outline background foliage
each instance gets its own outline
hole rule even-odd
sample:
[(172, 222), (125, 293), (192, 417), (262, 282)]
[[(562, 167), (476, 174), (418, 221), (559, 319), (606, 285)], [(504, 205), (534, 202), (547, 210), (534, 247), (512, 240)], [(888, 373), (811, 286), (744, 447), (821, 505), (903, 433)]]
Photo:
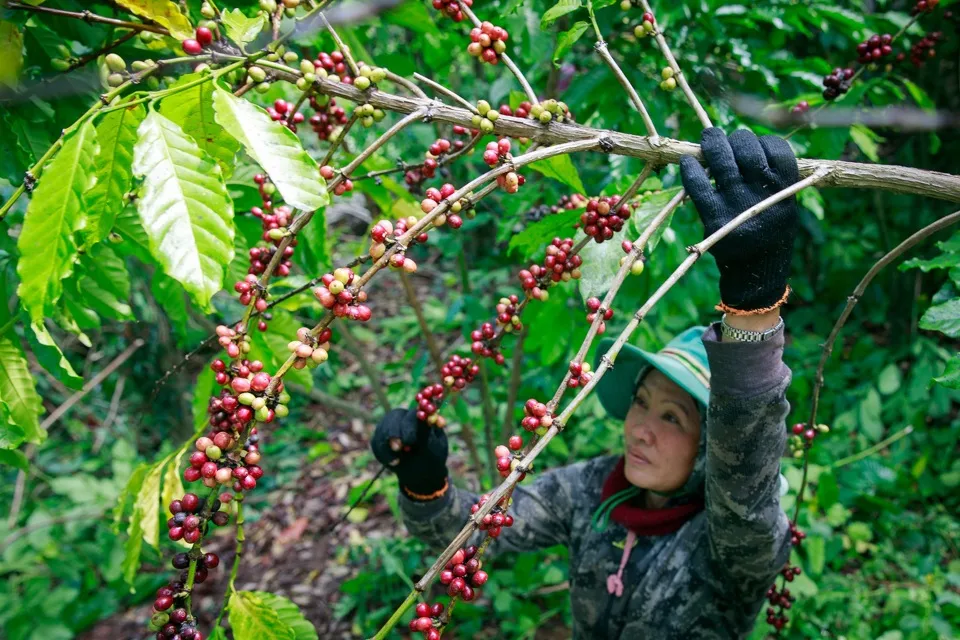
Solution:
[[(69, 638), (95, 632), (97, 623), (141, 603), (165, 578), (166, 564), (148, 530), (160, 496), (176, 491), (180, 447), (203, 421), (211, 383), (208, 348), (157, 389), (156, 380), (211, 333), (215, 322), (235, 320), (243, 310), (221, 287), (243, 275), (244, 263), (190, 265), (159, 249), (157, 234), (121, 197), (138, 177), (147, 183), (161, 158), (149, 155), (164, 143), (205, 160), (195, 208), (209, 198), (231, 198), (235, 219), (210, 223), (216, 246), (193, 255), (242, 256), (260, 233), (248, 210), (259, 201), (251, 177), (259, 168), (234, 140), (234, 129), (218, 110), (214, 139), (204, 132), (210, 85), (166, 99), (147, 123), (151, 146), (123, 137), (120, 119), (147, 115), (117, 110), (77, 131), (48, 167), (39, 188), (2, 219), (0, 328), (0, 506), (0, 628), (12, 640)], [(833, 430), (812, 452), (813, 495), (799, 520), (809, 537), (796, 560), (804, 570), (791, 589), (799, 596), (789, 634), (798, 637), (946, 638), (960, 635), (960, 558), (958, 420), (960, 236), (947, 233), (913, 252), (907, 262), (878, 276), (853, 314), (826, 369), (820, 416)], [(676, 55), (715, 121), (728, 130), (747, 125), (759, 134), (787, 132), (736, 110), (737, 97), (790, 106), (803, 98), (817, 104), (822, 75), (850, 60), (856, 43), (873, 33), (892, 32), (906, 23), (911, 2), (773, 1), (758, 5), (682, 0), (653, 6)], [(802, 226), (791, 281), (795, 294), (786, 308), (792, 422), (805, 421), (821, 344), (853, 288), (874, 261), (909, 234), (952, 210), (947, 203), (879, 192), (807, 189), (802, 195)], [(267, 437), (274, 465), (249, 509), (250, 529), (268, 521), (287, 488), (314, 470), (332, 469), (349, 417), (317, 398), (316, 390), (368, 409), (358, 432), (368, 434), (378, 411), (371, 388), (382, 384), (391, 405), (405, 405), (432, 368), (417, 325), (392, 275), (371, 283), (374, 322), (352, 332), (380, 380), (370, 380), (350, 351), (337, 344), (327, 365), (296, 379), (292, 418)], [(502, 295), (517, 290), (515, 273), (559, 230), (559, 215), (534, 224), (526, 212), (572, 192), (565, 182), (528, 173), (529, 182), (513, 197), (496, 191), (459, 233), (438, 234), (417, 251), (416, 289), (441, 345), (460, 348)], [(96, 63), (59, 77), (51, 59), (88, 54), (115, 37), (108, 26), (5, 9), (1, 14), (0, 194), (5, 201), (29, 167), (104, 91)], [(513, 56), (538, 92), (564, 100), (582, 124), (624, 131), (643, 131), (613, 76), (594, 54), (586, 9), (579, 4), (484, 0), (474, 9), (510, 30)], [(405, 0), (389, 10), (339, 30), (358, 57), (407, 77), (418, 71), (474, 100), (516, 104), (524, 98), (503, 67), (477, 66), (465, 52), (467, 28), (442, 18), (425, 2)], [(369, 537), (347, 532), (394, 501), (395, 482), (385, 477), (331, 543), (330, 555), (346, 570), (331, 611), (303, 607), (310, 620), (368, 636), (386, 619), (433, 554), (387, 524)], [(538, 554), (493, 558), (493, 577), (479, 602), (458, 605), (456, 637), (560, 637), (568, 622), (565, 549), (553, 548)], [(955, 173), (960, 146), (957, 128), (914, 132), (854, 125), (801, 131), (791, 139), (800, 156), (905, 165)], [(834, 108), (898, 105), (958, 112), (958, 39), (951, 23), (921, 24), (904, 36), (912, 43), (928, 28), (946, 30), (936, 58), (923, 67), (868, 74)], [(529, 311), (518, 398), (550, 395), (584, 335), (580, 290), (568, 283)], [(696, 142), (701, 129), (681, 96), (656, 89), (662, 60), (650, 44), (629, 35), (641, 12), (598, 1), (597, 23), (664, 135)], [(708, 258), (675, 287), (637, 332), (636, 342), (653, 350), (688, 325), (716, 319), (717, 271)], [(306, 230), (288, 289), (364, 252), (366, 225), (331, 207)], [(690, 205), (680, 208), (640, 278), (631, 278), (616, 300), (621, 323), (679, 263), (703, 231)], [(542, 464), (555, 465), (619, 450), (620, 432), (591, 400), (568, 431), (549, 446)], [(490, 487), (489, 474), (467, 469), (462, 429), (484, 444), (482, 402), (476, 388), (448, 413), (457, 481), (473, 488)], [(620, 193), (642, 168), (638, 160), (582, 153), (572, 159), (587, 195)], [(278, 364), (295, 329), (320, 315), (308, 293), (278, 306), (268, 335), (255, 341), (268, 366)], [(355, 203), (377, 218), (412, 209), (418, 199), (393, 177), (357, 183)], [(362, 167), (371, 171), (418, 159), (438, 133), (429, 125), (405, 130)], [(138, 337), (146, 344), (61, 419), (44, 426), (43, 419)], [(357, 498), (373, 464), (360, 437), (346, 466), (325, 477), (352, 483), (336, 505)], [(507, 407), (511, 366), (489, 371), (497, 437), (505, 415), (518, 418), (520, 407)], [(585, 254), (585, 287), (610, 276), (620, 254), (612, 241)], [(128, 61), (169, 55), (172, 40), (133, 38), (115, 50)], [(75, 200), (96, 173), (101, 204), (84, 203), (99, 215), (82, 229)], [(655, 212), (679, 180), (674, 167), (662, 171), (642, 211)], [(46, 4), (132, 19), (109, 3), (64, 1)], [(478, 153), (450, 167), (449, 181), (460, 185), (481, 169)], [(307, 56), (333, 49), (328, 36), (309, 33), (292, 47)], [(246, 96), (264, 107), (277, 97), (297, 99), (296, 88), (278, 82), (267, 94)], [(304, 126), (298, 137), (315, 160), (327, 146)], [(910, 425), (913, 432), (871, 456), (856, 455)], [(790, 509), (799, 483), (799, 466), (784, 458)], [(350, 149), (366, 147), (377, 130), (352, 129)], [(125, 156), (133, 174), (116, 176), (105, 164)], [(141, 510), (142, 531), (122, 527), (129, 510)], [(65, 265), (50, 253), (78, 252), (78, 262)], [(255, 1), (228, 4), (253, 17)], [(304, 539), (320, 545), (320, 532), (308, 527)], [(157, 202), (150, 208), (163, 215), (172, 203)], [(172, 140), (168, 121), (187, 133)]]

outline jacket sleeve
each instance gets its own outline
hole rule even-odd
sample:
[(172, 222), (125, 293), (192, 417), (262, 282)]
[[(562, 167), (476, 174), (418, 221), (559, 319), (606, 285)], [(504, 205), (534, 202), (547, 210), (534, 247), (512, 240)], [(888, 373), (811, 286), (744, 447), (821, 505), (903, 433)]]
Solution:
[[(582, 467), (589, 463), (578, 463), (569, 466), (552, 469), (537, 475), (532, 483), (518, 484), (513, 495), (513, 503), (508, 511), (514, 518), (513, 527), (503, 527), (500, 535), (492, 545), (497, 551), (531, 551), (559, 544), (570, 545), (575, 495), (583, 480)], [(470, 507), (478, 501), (478, 495), (456, 487), (451, 482), (450, 489), (443, 497), (427, 502), (413, 501), (401, 492), (399, 502), (405, 525), (411, 534), (432, 546), (445, 547), (460, 531), (471, 515)], [(481, 531), (475, 534), (469, 543), (478, 544), (487, 534)]]
[(705, 493), (710, 556), (715, 568), (733, 590), (750, 598), (760, 597), (789, 557), (789, 526), (787, 518), (780, 506), (779, 480), (780, 460), (787, 438), (785, 419), (790, 409), (785, 393), (791, 379), (791, 370), (783, 363), (784, 329), (764, 342), (720, 342), (719, 323), (713, 323), (703, 335), (711, 371), (710, 403), (708, 408)]

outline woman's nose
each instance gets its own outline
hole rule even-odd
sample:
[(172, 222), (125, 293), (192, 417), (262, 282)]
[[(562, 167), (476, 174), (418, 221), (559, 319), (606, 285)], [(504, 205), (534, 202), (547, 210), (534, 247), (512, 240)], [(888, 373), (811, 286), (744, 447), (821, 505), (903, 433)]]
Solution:
[(648, 445), (652, 445), (655, 441), (656, 438), (655, 431), (647, 420), (636, 422), (631, 428), (631, 435), (634, 441), (641, 441)]

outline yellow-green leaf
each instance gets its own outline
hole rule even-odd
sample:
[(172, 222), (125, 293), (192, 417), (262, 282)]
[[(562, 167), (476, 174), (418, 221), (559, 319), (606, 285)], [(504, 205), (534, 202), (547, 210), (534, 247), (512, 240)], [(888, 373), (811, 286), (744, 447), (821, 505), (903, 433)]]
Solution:
[(296, 604), (284, 597), (272, 593), (256, 591), (252, 593), (260, 598), (264, 605), (274, 610), (283, 624), (287, 625), (293, 632), (295, 640), (318, 640), (318, 634), (312, 623), (307, 620), (301, 612)]
[(264, 25), (264, 14), (259, 11), (256, 17), (252, 18), (247, 17), (240, 9), (235, 8), (231, 11), (223, 11), (221, 14), (221, 19), (226, 31), (227, 37), (242, 47), (256, 39), (259, 34), (263, 29)]
[(46, 315), (52, 315), (55, 304), (62, 294), (62, 281), (71, 274), (79, 252), (73, 235), (84, 226), (83, 195), (95, 182), (93, 170), (97, 145), (95, 128), (88, 119), (78, 130), (67, 136), (62, 148), (43, 173), (29, 203), (18, 243), (21, 257), (16, 268), (21, 279), (18, 293), (33, 322), (41, 322)]
[(229, 601), (229, 619), (235, 640), (296, 640), (296, 635), (292, 628), (283, 622), (277, 612), (266, 604), (260, 596), (252, 592), (244, 591), (237, 591), (231, 594)]
[(531, 163), (528, 166), (532, 169), (548, 177), (556, 180), (570, 187), (574, 192), (583, 195), (587, 195), (576, 168), (568, 154), (554, 156)]
[(176, 3), (169, 0), (115, 0), (116, 4), (128, 10), (132, 13), (157, 23), (168, 29), (173, 36), (180, 40), (194, 37), (194, 29), (189, 20), (180, 10)]
[(320, 175), (316, 163), (302, 147), (297, 136), (283, 125), (271, 119), (265, 110), (217, 86), (213, 101), (217, 122), (242, 144), (247, 152), (268, 174), (282, 196), (285, 203), (294, 208), (309, 210), (320, 208), (329, 202), (325, 181)]
[(15, 25), (9, 22), (0, 20), (0, 83), (12, 86), (16, 86), (23, 64), (23, 39), (21, 30)]
[(179, 281), (203, 309), (211, 310), (210, 299), (222, 286), (225, 267), (232, 260), (234, 232), (233, 209), (219, 168), (180, 127), (157, 112), (151, 112), (139, 127), (139, 139), (134, 148), (133, 172), (144, 180), (137, 208), (149, 241), (151, 253), (167, 274)]
[[(38, 443), (46, 439), (46, 431), (40, 429), (39, 416), (43, 410), (42, 401), (36, 391), (33, 378), (29, 371), (28, 364), (17, 337), (12, 328), (8, 328), (0, 337), (0, 400), (6, 405), (13, 423), (23, 431), (24, 438), (28, 441)], [(7, 315), (5, 305), (1, 305), (3, 309), (3, 315)]]
[[(241, 145), (215, 120), (212, 99), (214, 87), (212, 82), (205, 82), (165, 98), (161, 103), (159, 111), (165, 117), (179, 126), (188, 135), (194, 139), (198, 146), (219, 164), (225, 180), (232, 174), (235, 164), (235, 156)], [(189, 74), (180, 78), (170, 89), (175, 89), (179, 86), (197, 80), (201, 74)]]
[(119, 213), (125, 205), (125, 195), (132, 185), (132, 161), (134, 145), (137, 139), (137, 130), (146, 113), (141, 104), (108, 113), (96, 127), (99, 150), (95, 162), (96, 185), (84, 197), (88, 219), (85, 231), (85, 245), (88, 247), (101, 241), (109, 234)]

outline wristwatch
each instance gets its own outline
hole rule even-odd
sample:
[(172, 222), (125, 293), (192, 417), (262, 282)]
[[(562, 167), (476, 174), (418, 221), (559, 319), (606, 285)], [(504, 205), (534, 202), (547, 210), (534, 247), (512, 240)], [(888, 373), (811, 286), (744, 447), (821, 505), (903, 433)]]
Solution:
[(732, 327), (725, 322), (726, 314), (721, 317), (721, 336), (722, 340), (727, 340), (745, 342), (760, 342), (765, 341), (778, 332), (784, 324), (784, 319), (780, 317), (778, 323), (772, 328), (762, 331), (754, 331), (741, 329)]

